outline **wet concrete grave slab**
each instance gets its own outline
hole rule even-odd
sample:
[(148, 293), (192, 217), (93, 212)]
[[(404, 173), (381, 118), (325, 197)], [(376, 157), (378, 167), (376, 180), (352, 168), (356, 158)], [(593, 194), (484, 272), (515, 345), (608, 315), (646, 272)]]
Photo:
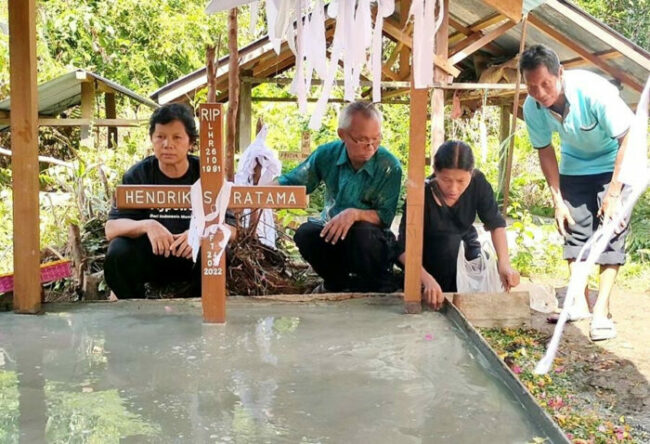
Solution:
[(335, 443), (368, 442), (377, 443), (478, 442), (525, 443), (542, 434), (465, 336), (443, 314), (432, 312), (405, 316), (401, 300), (386, 297), (299, 304), (230, 299), (227, 325), (202, 325), (199, 302), (193, 301), (123, 301), (113, 304), (48, 305), (44, 316), (22, 316), (0, 312), (0, 442), (42, 442), (130, 442)]

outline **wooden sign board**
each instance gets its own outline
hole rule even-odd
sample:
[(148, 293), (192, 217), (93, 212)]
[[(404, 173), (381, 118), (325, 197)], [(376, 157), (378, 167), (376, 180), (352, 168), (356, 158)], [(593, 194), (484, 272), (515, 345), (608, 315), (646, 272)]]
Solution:
[[(116, 188), (116, 201), (118, 208), (133, 209), (178, 208), (182, 209), (191, 208), (190, 186), (128, 185), (121, 185)], [(305, 192), (305, 188), (301, 186), (233, 186), (228, 207), (233, 209), (254, 208), (285, 208), (289, 207), (302, 208), (306, 207), (308, 203), (308, 198)], [(216, 196), (214, 192), (208, 189), (203, 192), (204, 204), (211, 205)]]

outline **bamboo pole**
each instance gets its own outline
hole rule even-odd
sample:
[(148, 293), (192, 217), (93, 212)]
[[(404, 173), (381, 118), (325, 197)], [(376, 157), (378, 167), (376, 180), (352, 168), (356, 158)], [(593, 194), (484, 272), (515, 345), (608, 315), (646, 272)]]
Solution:
[[(517, 68), (517, 73), (515, 94), (513, 104), (511, 122), (511, 137), (509, 147), (507, 154), (506, 167), (506, 171), (503, 189), (503, 201), (502, 214), (506, 214), (509, 201), (509, 196), (512, 167), (515, 139), (514, 135), (516, 132), (517, 126), (517, 122), (521, 85), (521, 70)], [(528, 16), (525, 16), (522, 23), (522, 27), (520, 45), (518, 56), (517, 55), (519, 61), (525, 48), (528, 20)]]

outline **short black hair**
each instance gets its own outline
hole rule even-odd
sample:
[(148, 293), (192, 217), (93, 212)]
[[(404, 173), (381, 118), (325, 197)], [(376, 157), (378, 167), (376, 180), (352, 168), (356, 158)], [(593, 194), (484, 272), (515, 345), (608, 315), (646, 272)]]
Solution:
[(150, 137), (154, 134), (156, 124), (160, 124), (164, 125), (176, 120), (182, 122), (189, 137), (191, 144), (194, 144), (198, 137), (198, 133), (192, 109), (186, 105), (178, 103), (172, 103), (161, 106), (154, 111), (150, 118), (149, 133)]
[(525, 71), (531, 71), (537, 69), (540, 65), (545, 65), (551, 75), (558, 76), (560, 67), (560, 61), (558, 55), (551, 49), (544, 45), (538, 44), (530, 47), (523, 52), (519, 63), (519, 67), (522, 73)]
[(449, 140), (440, 145), (434, 157), (434, 170), (439, 172), (444, 169), (459, 169), (470, 172), (474, 169), (474, 157), (471, 147), (467, 144), (461, 141), (453, 140)]

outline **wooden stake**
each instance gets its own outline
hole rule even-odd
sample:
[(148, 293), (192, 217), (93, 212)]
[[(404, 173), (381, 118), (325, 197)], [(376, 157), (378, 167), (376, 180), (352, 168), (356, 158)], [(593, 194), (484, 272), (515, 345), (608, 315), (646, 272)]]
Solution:
[(14, 310), (19, 313), (38, 313), (41, 308), (39, 211), (38, 118), (36, 38), (36, 0), (10, 0), (8, 5), (9, 13), (10, 85), (12, 108), (11, 119), (12, 174), (14, 253)]
[[(115, 93), (105, 93), (105, 107), (106, 119), (116, 119), (116, 108)], [(118, 128), (115, 126), (108, 126), (108, 149), (113, 148), (117, 145), (118, 135)]]
[[(514, 149), (515, 139), (514, 134), (516, 133), (521, 85), (521, 71), (517, 68), (516, 86), (514, 99), (513, 103), (511, 123), (510, 127), (511, 131), (511, 137), (508, 152), (507, 151), (506, 170), (503, 191), (503, 201), (502, 214), (506, 214), (509, 201), (509, 196), (511, 175)], [(518, 61), (520, 58), (525, 48), (528, 20), (528, 16), (523, 18), (520, 45), (518, 56)]]
[(237, 112), (239, 100), (240, 79), (239, 78), (239, 59), (237, 37), (238, 30), (237, 19), (237, 8), (232, 8), (229, 13), (228, 20), (228, 36), (229, 58), (228, 83), (229, 83), (228, 94), (227, 129), (227, 148), (225, 168), (226, 168), (227, 180), (232, 181), (234, 178), (234, 161), (236, 142), (237, 120)]

